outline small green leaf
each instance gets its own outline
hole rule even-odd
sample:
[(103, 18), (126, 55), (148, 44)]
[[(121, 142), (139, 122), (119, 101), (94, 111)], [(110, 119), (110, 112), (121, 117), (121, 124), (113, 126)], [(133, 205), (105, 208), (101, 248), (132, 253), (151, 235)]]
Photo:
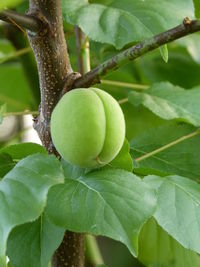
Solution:
[(124, 243), (129, 249), (133, 255), (137, 255), (138, 251), (138, 235), (143, 224), (153, 214), (155, 206), (154, 190), (150, 190), (142, 180), (133, 174), (122, 170), (113, 169), (111, 170), (103, 170), (89, 173), (76, 179), (65, 179), (65, 184), (61, 186), (56, 186), (50, 191), (48, 196), (47, 215), (53, 223), (59, 226), (64, 227), (71, 231), (80, 232), (85, 232), (97, 235), (104, 235)]
[(34, 154), (20, 161), (0, 182), (0, 222), (0, 266), (4, 267), (6, 264), (6, 260), (5, 255), (7, 239), (12, 229), (18, 225), (33, 221), (39, 217), (43, 211), (46, 204), (47, 194), (49, 190), (52, 186), (63, 182), (64, 178), (62, 170), (59, 161), (54, 156), (50, 156), (39, 154)]
[(129, 100), (133, 105), (137, 105), (141, 104), (150, 110), (158, 116), (162, 118), (167, 120), (178, 119), (191, 124), (195, 126), (200, 126), (200, 107), (199, 103), (200, 93), (200, 86), (189, 90), (185, 90), (179, 87), (173, 85), (167, 82), (163, 82), (155, 84), (148, 90), (143, 93), (134, 92), (130, 92), (129, 96)]
[(166, 64), (168, 61), (168, 48), (166, 44), (160, 47), (160, 52), (162, 57)]
[(8, 240), (8, 248), (7, 250), (9, 258), (15, 267), (47, 267), (51, 257), (60, 244), (63, 238), (66, 229), (55, 226), (51, 223), (45, 214), (40, 217), (40, 218), (33, 222), (21, 225), (16, 227), (11, 233)]
[(112, 161), (105, 167), (103, 168), (112, 167), (123, 169), (132, 172), (133, 168), (133, 161), (131, 156), (129, 152), (130, 152), (130, 147), (129, 143), (127, 139), (125, 139), (124, 143), (122, 147), (122, 148), (119, 153), (113, 161)]
[(179, 267), (189, 267), (187, 266), (196, 267), (200, 267), (200, 260), (199, 255), (195, 253), (182, 247), (179, 243), (165, 232), (156, 222), (152, 217), (144, 226), (141, 231), (139, 238), (139, 260), (146, 266)]
[[(154, 217), (157, 221), (160, 226), (175, 239), (186, 248), (194, 251), (200, 253), (200, 190), (200, 185), (197, 183), (186, 178), (179, 176), (168, 176), (168, 177), (157, 179), (159, 185), (157, 189), (157, 208)], [(150, 177), (150, 184), (147, 177), (144, 181), (150, 185), (152, 184), (152, 177)], [(154, 180), (154, 184), (153, 188), (155, 188), (155, 184), (156, 180)]]

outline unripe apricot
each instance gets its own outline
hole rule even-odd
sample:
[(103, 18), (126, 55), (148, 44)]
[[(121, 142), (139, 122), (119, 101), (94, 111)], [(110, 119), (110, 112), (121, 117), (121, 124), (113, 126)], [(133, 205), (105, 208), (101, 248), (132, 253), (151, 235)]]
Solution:
[(63, 158), (70, 163), (81, 167), (94, 168), (108, 163), (115, 158), (122, 146), (125, 138), (125, 123), (123, 113), (118, 103), (111, 95), (99, 89), (95, 88), (84, 89), (80, 88), (71, 91), (65, 94), (58, 103), (53, 111), (51, 119), (51, 133), (53, 142), (57, 150)]

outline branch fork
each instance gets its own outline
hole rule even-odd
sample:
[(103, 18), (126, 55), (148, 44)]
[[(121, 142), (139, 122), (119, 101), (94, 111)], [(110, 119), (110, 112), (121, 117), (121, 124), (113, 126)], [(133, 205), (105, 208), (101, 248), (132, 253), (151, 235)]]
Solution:
[(83, 76), (78, 72), (73, 72), (69, 74), (66, 78), (64, 82), (64, 84), (63, 89), (61, 93), (61, 97), (66, 93), (71, 90), (73, 89), (73, 85), (77, 79), (78, 79)]

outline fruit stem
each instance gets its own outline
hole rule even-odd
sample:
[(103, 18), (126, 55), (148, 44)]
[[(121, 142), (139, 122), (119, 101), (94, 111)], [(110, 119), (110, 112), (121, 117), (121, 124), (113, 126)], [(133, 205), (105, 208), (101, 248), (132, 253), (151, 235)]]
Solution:
[(99, 157), (97, 155), (96, 160), (97, 161), (99, 165), (104, 165), (105, 163), (101, 161)]

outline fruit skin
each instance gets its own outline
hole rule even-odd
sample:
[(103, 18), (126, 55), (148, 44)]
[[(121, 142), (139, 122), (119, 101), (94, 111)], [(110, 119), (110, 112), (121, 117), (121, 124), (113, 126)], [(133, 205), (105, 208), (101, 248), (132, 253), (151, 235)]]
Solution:
[(74, 165), (87, 168), (92, 168), (99, 167), (108, 163), (113, 160), (120, 150), (123, 144), (125, 137), (125, 123), (123, 113), (118, 103), (111, 95), (97, 88), (90, 88), (88, 89), (80, 88), (71, 91), (65, 94), (58, 103), (52, 113), (51, 120), (51, 133), (53, 142), (58, 152), (65, 160)]

